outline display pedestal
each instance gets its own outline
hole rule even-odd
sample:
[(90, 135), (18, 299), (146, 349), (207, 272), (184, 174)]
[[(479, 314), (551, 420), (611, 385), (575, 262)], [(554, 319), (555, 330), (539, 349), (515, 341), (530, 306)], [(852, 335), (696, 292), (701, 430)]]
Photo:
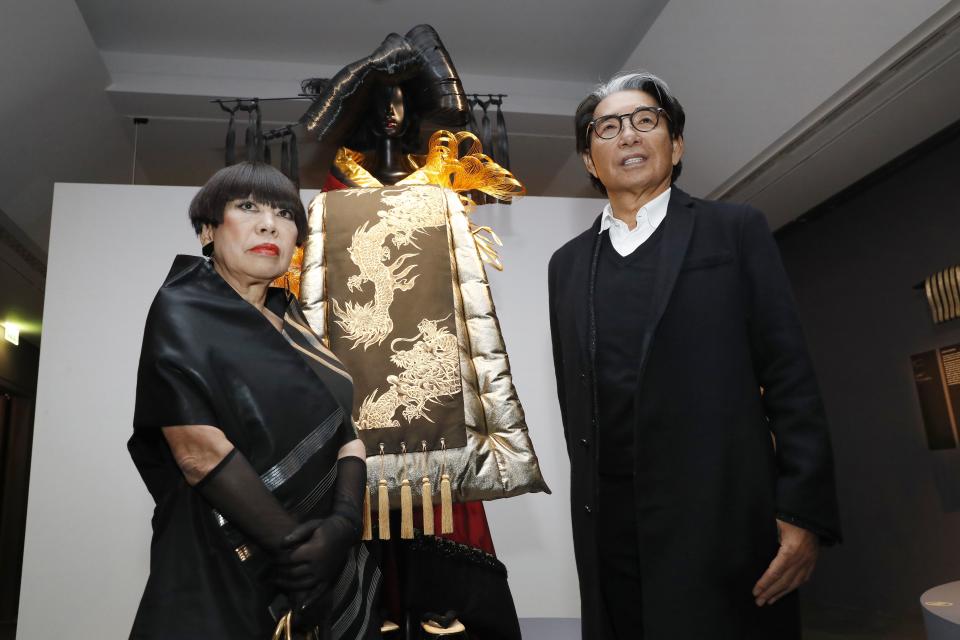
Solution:
[(925, 592), (921, 597), (927, 640), (960, 640), (960, 580), (935, 587)]

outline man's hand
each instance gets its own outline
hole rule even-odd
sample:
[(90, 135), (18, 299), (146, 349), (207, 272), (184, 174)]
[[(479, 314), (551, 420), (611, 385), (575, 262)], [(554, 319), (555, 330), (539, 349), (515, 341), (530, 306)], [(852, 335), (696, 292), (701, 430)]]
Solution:
[(808, 581), (813, 572), (818, 557), (819, 545), (817, 535), (805, 529), (778, 519), (777, 524), (780, 542), (779, 552), (755, 586), (752, 592), (758, 606), (773, 603)]

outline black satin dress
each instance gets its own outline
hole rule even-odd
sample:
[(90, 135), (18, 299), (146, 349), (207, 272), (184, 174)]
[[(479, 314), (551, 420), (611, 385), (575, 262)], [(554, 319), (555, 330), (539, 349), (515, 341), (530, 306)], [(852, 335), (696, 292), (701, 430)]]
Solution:
[[(282, 333), (231, 288), (204, 258), (178, 255), (148, 314), (138, 373), (134, 429), (127, 448), (155, 502), (149, 578), (129, 637), (171, 640), (187, 639), (262, 640), (273, 634), (282, 599), (270, 582), (270, 568), (263, 553), (211, 507), (185, 480), (161, 432), (162, 426), (211, 425), (221, 429), (232, 444), (244, 455), (282, 505), (300, 521), (330, 514), (338, 449), (357, 436), (350, 417), (353, 384), (340, 362), (315, 338), (296, 301), (277, 288), (269, 290), (266, 305), (285, 321)], [(380, 578), (377, 564), (360, 544), (349, 553), (342, 576), (332, 589), (331, 638), (378, 638), (379, 626), (373, 601)]]

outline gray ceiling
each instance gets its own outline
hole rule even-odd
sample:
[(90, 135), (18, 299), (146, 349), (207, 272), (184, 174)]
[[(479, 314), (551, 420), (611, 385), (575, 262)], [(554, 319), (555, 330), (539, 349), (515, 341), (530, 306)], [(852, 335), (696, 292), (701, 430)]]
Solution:
[(162, 2), (132, 2), (128, 0), (76, 0), (97, 46), (102, 50), (147, 53), (174, 53), (185, 56), (332, 64), (340, 67), (369, 53), (390, 31), (404, 32), (419, 22), (431, 23), (443, 37), (461, 73), (594, 81), (618, 68), (632, 51), (667, 0), (615, 0), (528, 2), (513, 0), (484, 0), (480, 2), (411, 0), (282, 0), (266, 3), (261, 0), (166, 0)]

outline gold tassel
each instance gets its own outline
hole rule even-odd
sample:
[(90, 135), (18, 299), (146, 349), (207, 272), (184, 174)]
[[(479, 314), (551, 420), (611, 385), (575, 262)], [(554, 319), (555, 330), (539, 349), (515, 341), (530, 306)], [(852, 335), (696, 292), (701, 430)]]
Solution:
[(432, 494), (432, 488), (430, 480), (429, 457), (426, 440), (421, 440), (421, 450), (423, 457), (423, 474), (421, 490), (422, 525), (424, 535), (435, 535), (435, 521)]
[(410, 486), (410, 473), (407, 469), (407, 442), (400, 442), (400, 453), (403, 457), (403, 467), (399, 470), (403, 475), (403, 479), (400, 483), (400, 537), (405, 540), (413, 540), (413, 492)]
[(387, 482), (382, 477), (379, 481), (378, 492), (379, 540), (390, 540), (390, 509)]
[(441, 478), (440, 486), (441, 502), (441, 534), (449, 534), (453, 533), (452, 493), (450, 479), (448, 474), (444, 473)]
[(423, 531), (424, 535), (435, 535), (434, 518), (434, 509), (432, 499), (432, 489), (429, 477), (425, 476), (422, 480), (422, 502), (423, 524)]
[(452, 501), (452, 492), (450, 478), (446, 471), (446, 451), (445, 438), (441, 438), (441, 471), (440, 491), (441, 499), (441, 534), (452, 534), (454, 529), (453, 524)]
[(400, 483), (400, 537), (405, 540), (409, 540), (413, 538), (413, 492), (410, 488), (410, 479), (404, 478), (402, 483)]
[(381, 470), (378, 485), (378, 536), (380, 540), (390, 540), (390, 509), (388, 487), (385, 478), (384, 444), (380, 443), (379, 447), (380, 451)]
[(372, 540), (372, 517), (371, 508), (370, 489), (369, 484), (365, 484), (362, 521), (362, 540), (367, 541)]

